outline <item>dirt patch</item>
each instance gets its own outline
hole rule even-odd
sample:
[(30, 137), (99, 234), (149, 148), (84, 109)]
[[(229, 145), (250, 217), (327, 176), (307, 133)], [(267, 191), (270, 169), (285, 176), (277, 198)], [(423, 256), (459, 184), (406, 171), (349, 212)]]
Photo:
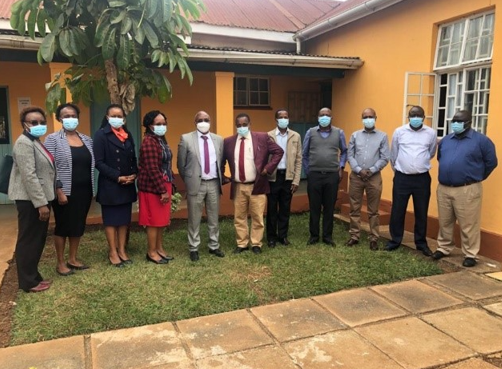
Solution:
[(0, 290), (0, 348), (6, 347), (10, 344), (11, 329), (12, 317), (14, 310), (18, 289), (18, 282), (15, 262), (13, 259), (9, 264), (9, 266), (4, 276)]

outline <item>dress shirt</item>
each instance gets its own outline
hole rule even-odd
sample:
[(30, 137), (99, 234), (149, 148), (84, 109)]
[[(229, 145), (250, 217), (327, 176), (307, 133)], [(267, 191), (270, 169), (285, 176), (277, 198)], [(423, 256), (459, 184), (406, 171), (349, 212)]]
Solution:
[[(342, 170), (345, 166), (347, 161), (347, 147), (344, 132), (343, 130), (338, 128), (340, 132), (339, 145), (340, 154), (339, 161), (339, 165)], [(302, 161), (304, 170), (308, 175), (309, 162), (310, 140), (311, 140), (310, 129), (308, 129), (304, 139), (303, 146), (303, 154)], [(320, 131), (321, 137), (326, 138), (331, 134), (333, 127), (328, 131)], [(318, 125), (317, 130), (318, 131), (320, 130)]]
[(444, 185), (451, 186), (459, 186), (479, 182), (485, 180), (496, 167), (498, 163), (494, 144), (487, 136), (470, 129), (462, 135), (449, 134), (440, 141), (438, 148), (439, 176), (439, 182)]
[[(200, 154), (201, 172), (201, 178), (205, 180), (209, 180), (218, 178), (216, 162), (216, 154), (214, 144), (212, 140), (211, 136), (208, 132), (205, 136), (199, 131), (197, 131), (199, 150)], [(204, 164), (205, 160), (204, 153), (204, 141), (203, 136), (207, 137), (209, 153), (210, 172), (207, 175), (204, 171)]]
[[(249, 132), (244, 138), (244, 151), (245, 149), (244, 158), (244, 163), (246, 183), (254, 182), (256, 178), (257, 174), (254, 159), (254, 153), (252, 140), (252, 136)], [(239, 167), (239, 159), (241, 140), (242, 136), (238, 135), (236, 143), (234, 152), (235, 170), (235, 176), (234, 180), (237, 182), (240, 182)]]
[(393, 169), (405, 174), (419, 174), (427, 172), (431, 169), (430, 160), (434, 157), (437, 146), (437, 136), (435, 130), (425, 125), (416, 131), (411, 128), (409, 123), (396, 129), (393, 135), (391, 149), (390, 159)]
[(382, 170), (387, 164), (389, 160), (390, 153), (387, 134), (381, 131), (374, 129), (370, 131), (364, 129), (354, 132), (351, 136), (349, 142), (347, 155), (349, 163), (353, 171), (357, 174), (364, 169), (369, 169), (373, 174)]
[(282, 134), (280, 130), (276, 127), (276, 143), (283, 149), (284, 153), (281, 160), (278, 165), (277, 169), (281, 170), (286, 169), (287, 165), (287, 148), (288, 132), (289, 130), (287, 129), (285, 134)]

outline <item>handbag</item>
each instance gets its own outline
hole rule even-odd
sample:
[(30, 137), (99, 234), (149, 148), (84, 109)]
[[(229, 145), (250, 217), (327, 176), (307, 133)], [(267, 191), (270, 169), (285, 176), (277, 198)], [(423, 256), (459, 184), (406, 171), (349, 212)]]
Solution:
[(13, 165), (13, 157), (10, 155), (5, 155), (3, 159), (0, 163), (0, 193), (7, 194), (8, 192), (10, 177)]

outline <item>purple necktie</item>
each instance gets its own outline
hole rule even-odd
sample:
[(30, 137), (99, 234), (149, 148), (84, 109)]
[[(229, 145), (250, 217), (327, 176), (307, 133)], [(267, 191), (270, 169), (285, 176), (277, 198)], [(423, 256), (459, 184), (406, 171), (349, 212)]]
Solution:
[(201, 136), (204, 141), (204, 172), (205, 174), (209, 174), (210, 170), (209, 153), (208, 138), (207, 136), (206, 136)]
[(238, 161), (239, 169), (239, 179), (241, 183), (245, 183), (246, 182), (245, 171), (244, 161), (245, 147), (245, 138), (243, 137), (242, 136), (241, 141), (239, 153), (239, 163)]

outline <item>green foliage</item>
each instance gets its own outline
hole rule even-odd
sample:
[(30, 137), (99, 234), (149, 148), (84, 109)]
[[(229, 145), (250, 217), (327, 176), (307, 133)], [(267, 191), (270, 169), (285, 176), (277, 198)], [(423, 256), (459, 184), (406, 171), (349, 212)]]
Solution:
[(21, 34), (36, 39), (36, 29), (43, 38), (37, 57), (39, 63), (50, 62), (58, 56), (68, 60), (72, 65), (64, 74), (48, 85), (47, 107), (51, 112), (64, 94), (57, 86), (69, 89), (75, 102), (81, 101), (89, 106), (92, 94), (101, 94), (108, 86), (110, 82), (105, 69), (105, 60), (112, 60), (116, 68), (116, 80), (119, 86), (133, 84), (137, 95), (157, 98), (164, 103), (171, 95), (171, 86), (167, 79), (159, 70), (150, 68), (150, 64), (154, 63), (158, 69), (166, 65), (171, 73), (178, 67), (183, 79), (185, 75), (192, 84), (193, 77), (185, 59), (189, 53), (184, 40), (177, 35), (191, 36), (191, 27), (186, 18), (197, 19), (204, 7), (200, 0), (20, 0), (12, 5), (11, 26)]

